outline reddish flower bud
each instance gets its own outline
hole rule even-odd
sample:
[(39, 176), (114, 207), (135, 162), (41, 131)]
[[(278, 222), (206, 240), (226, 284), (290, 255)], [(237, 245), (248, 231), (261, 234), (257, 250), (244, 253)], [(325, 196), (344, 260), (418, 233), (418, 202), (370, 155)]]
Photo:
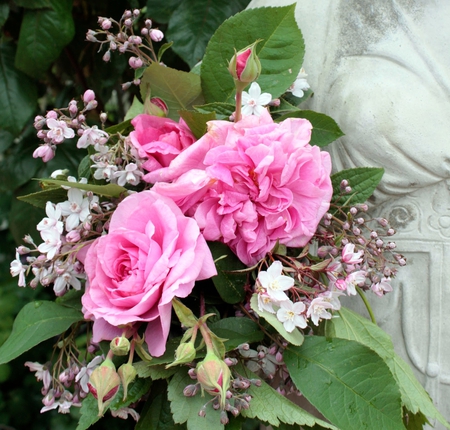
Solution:
[(168, 107), (166, 103), (161, 99), (156, 97), (152, 98), (145, 101), (144, 106), (144, 112), (150, 115), (161, 117), (167, 117), (168, 113)]
[(229, 72), (237, 82), (248, 84), (254, 81), (259, 77), (261, 70), (261, 65), (255, 51), (256, 44), (260, 41), (258, 41), (235, 53), (229, 64)]

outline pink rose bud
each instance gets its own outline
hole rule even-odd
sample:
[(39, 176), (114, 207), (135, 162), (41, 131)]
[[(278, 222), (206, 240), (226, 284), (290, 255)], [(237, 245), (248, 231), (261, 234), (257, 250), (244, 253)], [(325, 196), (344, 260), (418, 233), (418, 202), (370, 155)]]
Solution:
[(230, 62), (228, 70), (233, 77), (237, 82), (248, 84), (254, 81), (259, 77), (261, 70), (261, 65), (255, 51), (256, 44), (260, 41), (256, 41), (251, 45), (235, 53)]
[(107, 358), (101, 365), (94, 370), (90, 376), (88, 384), (89, 390), (98, 401), (99, 416), (102, 416), (105, 408), (105, 402), (111, 401), (118, 392), (121, 380), (112, 361)]
[(229, 368), (224, 361), (220, 359), (212, 352), (208, 352), (205, 357), (205, 359), (198, 364), (196, 369), (197, 373), (197, 379), (204, 391), (213, 396), (219, 396), (219, 401), (221, 409), (224, 410), (225, 408), (226, 393), (230, 385), (231, 373)]
[(110, 348), (113, 353), (118, 356), (123, 356), (128, 354), (130, 350), (130, 342), (126, 337), (120, 336), (122, 337), (115, 337), (110, 343)]
[(164, 35), (164, 33), (158, 29), (152, 29), (150, 32), (150, 37), (153, 41), (158, 42), (159, 42), (163, 39)]
[(111, 28), (112, 24), (111, 20), (107, 19), (105, 19), (101, 24), (101, 28), (104, 30), (109, 30)]
[(150, 115), (161, 117), (167, 117), (168, 113), (168, 107), (166, 103), (160, 98), (154, 97), (155, 98), (147, 99), (144, 103), (144, 112)]
[(90, 102), (94, 100), (95, 100), (95, 94), (93, 90), (87, 89), (89, 90), (86, 90), (83, 96), (83, 100), (85, 104)]

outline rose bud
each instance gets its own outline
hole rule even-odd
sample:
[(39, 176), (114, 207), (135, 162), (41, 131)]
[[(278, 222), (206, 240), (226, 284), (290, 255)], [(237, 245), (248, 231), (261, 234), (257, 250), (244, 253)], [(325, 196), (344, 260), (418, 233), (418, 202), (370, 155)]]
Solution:
[(147, 99), (144, 103), (144, 113), (155, 116), (160, 117), (167, 117), (168, 113), (168, 107), (166, 103), (160, 98), (154, 97), (155, 98)]
[(255, 52), (256, 44), (260, 41), (258, 41), (235, 53), (229, 64), (228, 70), (235, 80), (235, 81), (247, 84), (253, 82), (259, 77), (261, 70), (261, 64)]
[(131, 382), (133, 382), (137, 374), (137, 372), (133, 365), (129, 363), (124, 363), (119, 367), (118, 372), (124, 390), (124, 394), (123, 399), (125, 401), (127, 396), (127, 392), (128, 386)]
[(175, 361), (166, 366), (166, 369), (179, 364), (187, 363), (191, 362), (195, 359), (196, 353), (195, 347), (192, 341), (185, 343), (181, 343), (178, 347), (175, 353)]
[(212, 352), (208, 352), (203, 361), (198, 364), (196, 369), (197, 373), (197, 379), (203, 390), (213, 396), (219, 396), (221, 409), (224, 410), (225, 407), (226, 393), (230, 385), (231, 372), (228, 366)]
[(128, 354), (130, 350), (130, 344), (129, 340), (125, 337), (121, 336), (122, 337), (115, 337), (110, 343), (110, 348), (114, 355), (119, 356), (123, 356)]
[(112, 361), (107, 358), (101, 365), (94, 370), (90, 376), (88, 384), (89, 390), (98, 401), (99, 416), (103, 416), (104, 410), (109, 401), (111, 401), (119, 390), (120, 382), (120, 378)]

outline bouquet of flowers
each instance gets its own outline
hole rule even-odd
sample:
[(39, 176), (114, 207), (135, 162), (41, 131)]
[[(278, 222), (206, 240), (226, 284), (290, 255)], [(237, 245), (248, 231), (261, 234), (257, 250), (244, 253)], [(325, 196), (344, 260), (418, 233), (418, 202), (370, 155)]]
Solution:
[[(302, 35), (295, 22), (293, 6), (247, 10), (225, 21), (211, 38), (203, 60), (188, 73), (166, 67), (161, 59), (171, 44), (154, 47), (165, 35), (148, 19), (140, 23), (140, 10), (126, 11), (120, 19), (99, 18), (100, 29), (87, 33), (87, 40), (99, 44), (106, 62), (117, 53), (127, 55), (136, 78), (122, 87), (139, 86), (141, 98), (135, 98), (124, 122), (107, 127), (108, 114), (91, 115), (98, 108), (95, 94), (91, 89), (65, 107), (35, 118), (34, 126), (42, 143), (32, 155), (46, 162), (53, 158), (59, 144), (69, 139), (86, 154), (75, 176), (63, 168), (39, 180), (43, 190), (20, 199), (45, 209), (46, 216), (37, 226), (42, 244), (26, 236), (10, 268), (20, 287), (52, 287), (57, 299), (28, 303), (17, 316), (11, 336), (0, 349), (0, 363), (8, 362), (46, 339), (57, 339), (49, 363), (25, 362), (43, 384), (43, 412), (56, 409), (63, 414), (78, 406), (82, 412), (77, 429), (86, 429), (105, 414), (138, 420), (138, 428), (239, 429), (250, 419), (275, 427), (292, 428), (420, 428), (429, 418), (447, 424), (403, 360), (395, 354), (390, 338), (377, 326), (365, 294), (386, 295), (399, 266), (406, 264), (403, 256), (395, 252), (394, 232), (386, 219), (371, 217), (366, 203), (383, 175), (383, 168), (359, 168), (333, 173), (329, 154), (321, 149), (343, 134), (330, 117), (298, 107), (312, 94), (301, 66), (304, 50)], [(343, 295), (362, 299), (371, 315), (372, 322), (341, 306)], [(300, 406), (304, 397), (322, 414), (312, 415)]]

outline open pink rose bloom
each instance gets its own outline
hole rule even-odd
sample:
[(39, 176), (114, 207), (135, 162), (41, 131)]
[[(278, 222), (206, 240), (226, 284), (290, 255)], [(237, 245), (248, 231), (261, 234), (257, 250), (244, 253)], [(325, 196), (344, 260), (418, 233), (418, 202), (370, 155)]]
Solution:
[(148, 174), (146, 179), (155, 184), (153, 189), (171, 198), (179, 205), (183, 212), (196, 220), (206, 240), (225, 242), (246, 265), (254, 265), (279, 242), (290, 247), (300, 247), (306, 245), (313, 235), (319, 222), (328, 209), (332, 193), (332, 187), (330, 178), (331, 164), (329, 154), (310, 144), (312, 126), (306, 119), (290, 118), (276, 124), (267, 111), (260, 116), (248, 116), (236, 123), (218, 120), (209, 122), (208, 132), (177, 156), (167, 167)]
[(164, 353), (171, 320), (171, 300), (175, 297), (185, 297), (191, 293), (196, 280), (206, 279), (217, 274), (211, 254), (195, 220), (185, 216), (173, 201), (152, 191), (144, 191), (126, 197), (118, 206), (112, 217), (108, 234), (100, 237), (94, 241), (83, 258), (88, 281), (82, 301), (85, 318), (94, 320), (93, 341), (109, 340), (122, 333), (121, 326), (143, 323), (147, 323), (145, 335), (150, 354), (158, 357)]

